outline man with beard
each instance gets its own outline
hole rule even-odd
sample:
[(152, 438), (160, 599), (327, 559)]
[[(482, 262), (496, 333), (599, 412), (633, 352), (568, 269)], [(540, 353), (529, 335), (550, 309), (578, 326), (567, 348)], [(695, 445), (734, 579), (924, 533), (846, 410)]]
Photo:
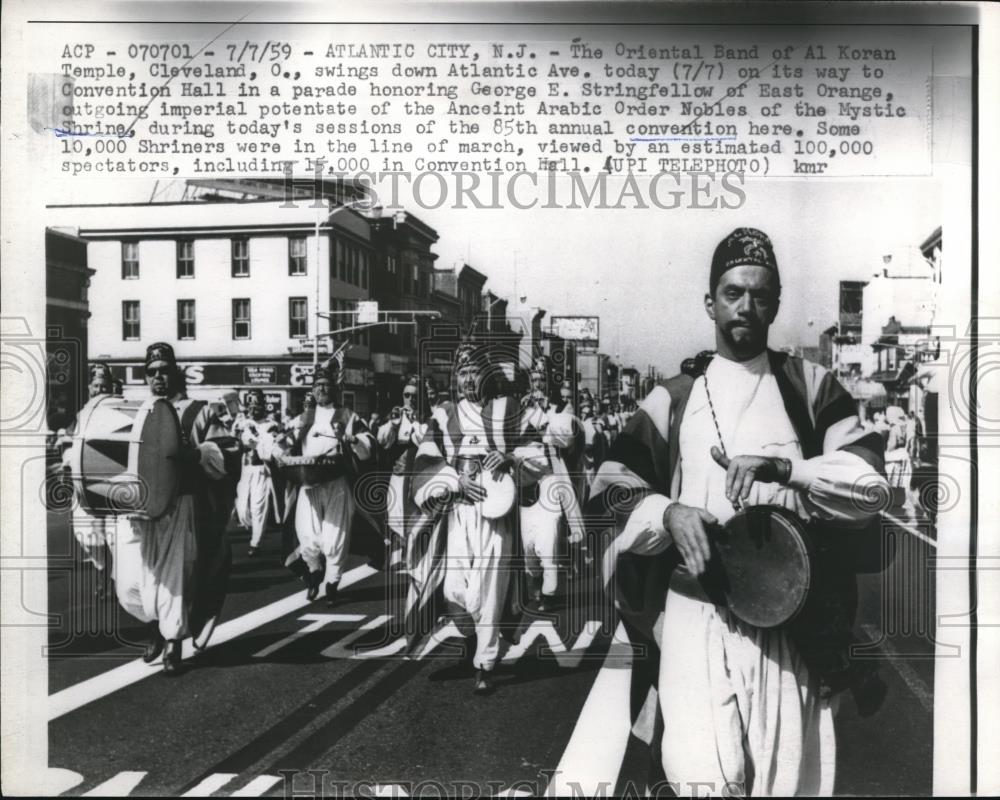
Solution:
[(411, 589), (407, 604), (407, 631), (412, 649), (435, 620), (433, 597), (443, 587), (443, 597), (462, 635), (476, 634), (476, 647), (472, 662), (476, 672), (474, 692), (482, 694), (492, 691), (492, 674), (500, 655), (500, 629), (512, 577), (510, 561), (516, 524), (516, 504), (500, 517), (484, 517), (482, 501), (487, 497), (478, 473), (517, 475), (518, 461), (512, 453), (519, 436), (520, 405), (508, 396), (490, 397), (486, 395), (491, 366), (487, 349), (467, 342), (459, 346), (455, 358), (456, 400), (436, 406), (415, 458), (412, 498), (426, 524), (410, 535), (418, 537), (413, 549), (420, 559), (411, 570)]
[(342, 455), (344, 460), (342, 473), (316, 486), (303, 486), (299, 489), (295, 513), (295, 528), (299, 545), (299, 553), (309, 572), (307, 577), (308, 597), (312, 601), (318, 597), (320, 585), (325, 583), (325, 596), (328, 606), (335, 604), (341, 578), (349, 553), (351, 530), (357, 510), (352, 484), (355, 471), (354, 458), (364, 462), (372, 457), (375, 443), (364, 421), (353, 410), (335, 405), (334, 389), (338, 382), (339, 366), (334, 359), (323, 368), (318, 370), (313, 379), (312, 396), (316, 405), (306, 407), (298, 435), (298, 446), (303, 456)]
[(224, 491), (213, 491), (216, 482), (224, 489), (227, 476), (222, 452), (216, 444), (206, 440), (211, 427), (218, 425), (211, 405), (187, 398), (183, 390), (183, 381), (171, 345), (160, 342), (147, 347), (145, 369), (147, 385), (152, 395), (169, 399), (180, 418), (182, 440), (179, 494), (172, 508), (155, 521), (126, 515), (118, 517), (114, 548), (114, 574), (117, 597), (123, 608), (141, 621), (150, 623), (150, 640), (142, 659), (151, 664), (162, 651), (164, 672), (172, 677), (180, 672), (182, 638), (189, 633), (196, 639), (208, 623), (204, 604), (197, 604), (198, 592), (206, 591), (214, 597), (210, 604), (222, 605), (215, 595), (224, 588), (206, 585), (218, 576), (205, 566), (218, 555), (221, 563), (229, 552), (222, 541), (225, 526), (218, 523), (231, 512)]
[(251, 390), (246, 397), (247, 416), (238, 419), (234, 426), (242, 451), (242, 468), (236, 496), (236, 510), (240, 525), (250, 529), (251, 537), (248, 552), (249, 557), (256, 556), (268, 519), (279, 519), (277, 494), (272, 477), (270, 464), (281, 431), (280, 424), (267, 418), (264, 394), (259, 390)]
[[(830, 542), (845, 542), (845, 528), (864, 526), (876, 513), (863, 498), (887, 494), (880, 439), (860, 428), (853, 400), (826, 368), (767, 348), (768, 332), (778, 310), (781, 286), (771, 241), (760, 230), (741, 228), (728, 235), (715, 249), (704, 305), (714, 325), (717, 353), (698, 377), (685, 373), (655, 388), (642, 403), (599, 471), (594, 486), (595, 502), (612, 489), (618, 535), (605, 554), (606, 573), (617, 564), (618, 605), (631, 640), (648, 648), (649, 655), (633, 664), (633, 733), (649, 743), (667, 781), (683, 795), (701, 791), (763, 795), (830, 795), (834, 785), (835, 744), (831, 700), (835, 676), (809, 647), (808, 628), (758, 628), (735, 617), (722, 601), (708, 533), (713, 525), (728, 520), (742, 504), (782, 506), (803, 521), (840, 527), (830, 531)], [(814, 560), (812, 570), (841, 569), (839, 559)], [(880, 529), (863, 530), (864, 535), (880, 536)], [(655, 753), (661, 723), (662, 750)], [(631, 490), (629, 502), (620, 501), (624, 490)]]

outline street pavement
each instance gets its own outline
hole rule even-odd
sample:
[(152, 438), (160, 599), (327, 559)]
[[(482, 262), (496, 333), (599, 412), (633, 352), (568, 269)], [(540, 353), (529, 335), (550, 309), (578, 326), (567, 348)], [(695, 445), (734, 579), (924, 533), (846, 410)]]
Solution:
[[(463, 640), (451, 637), (416, 660), (403, 660), (385, 629), (401, 608), (404, 579), (375, 570), (354, 554), (336, 607), (306, 601), (304, 589), (278, 562), (278, 532), (268, 533), (257, 558), (246, 558), (247, 533), (233, 529), (234, 568), (224, 614), (207, 650), (196, 655), (186, 647), (185, 674), (173, 680), (140, 660), (144, 628), (118, 609), (111, 586), (103, 600), (94, 593), (101, 576), (80, 561), (64, 514), (49, 514), (50, 599), (49, 712), (50, 765), (79, 773), (80, 781), (67, 795), (145, 796), (156, 795), (287, 796), (291, 793), (384, 795), (606, 793), (629, 790), (635, 764), (627, 754), (629, 651), (599, 595), (596, 575), (579, 574), (566, 583), (570, 599), (560, 613), (525, 617), (519, 643), (507, 649), (491, 696), (472, 695), (473, 673), (460, 653)], [(880, 659), (889, 695), (878, 713), (862, 719), (849, 696), (843, 697), (838, 717), (837, 794), (927, 795), (931, 790), (933, 649), (920, 620), (932, 612), (931, 580), (916, 586), (932, 546), (905, 534), (893, 565), (884, 573), (862, 579), (860, 619), (863, 631), (876, 643), (858, 655)]]

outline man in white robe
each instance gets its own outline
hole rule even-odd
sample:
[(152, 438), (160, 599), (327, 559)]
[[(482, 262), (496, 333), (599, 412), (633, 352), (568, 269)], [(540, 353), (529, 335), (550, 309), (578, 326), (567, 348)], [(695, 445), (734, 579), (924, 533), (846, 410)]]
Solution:
[(299, 490), (295, 513), (295, 526), (301, 558), (309, 569), (308, 597), (311, 601), (318, 596), (320, 584), (324, 582), (327, 605), (334, 605), (349, 552), (351, 529), (357, 509), (352, 486), (353, 465), (349, 448), (359, 461), (371, 459), (375, 443), (364, 421), (350, 409), (336, 406), (334, 402), (335, 375), (331, 373), (335, 366), (318, 372), (314, 379), (312, 392), (316, 405), (305, 412), (299, 442), (303, 456), (343, 455), (345, 468), (340, 475), (315, 486), (302, 486)]
[(142, 658), (150, 664), (163, 652), (163, 671), (171, 677), (179, 674), (182, 655), (181, 641), (189, 632), (189, 615), (192, 609), (192, 579), (198, 554), (199, 526), (211, 526), (220, 515), (212, 513), (207, 495), (209, 481), (223, 481), (226, 477), (223, 453), (215, 443), (204, 440), (213, 416), (210, 405), (190, 400), (184, 393), (173, 349), (166, 343), (156, 343), (147, 349), (145, 372), (151, 395), (169, 398), (178, 414), (183, 440), (181, 454), (181, 478), (178, 496), (172, 508), (156, 520), (124, 515), (117, 517), (114, 547), (114, 578), (117, 597), (123, 608), (134, 617), (151, 625), (151, 639)]
[[(832, 705), (787, 629), (760, 629), (738, 619), (725, 607), (711, 602), (700, 581), (710, 557), (708, 530), (731, 517), (740, 505), (776, 504), (807, 520), (821, 520), (842, 526), (862, 525), (875, 513), (869, 498), (887, 492), (878, 443), (861, 428), (850, 397), (825, 368), (767, 350), (767, 335), (778, 309), (780, 286), (773, 250), (767, 236), (753, 229), (739, 229), (718, 245), (704, 307), (715, 324), (717, 352), (702, 376), (657, 387), (642, 403), (596, 478), (595, 496), (615, 486), (636, 488), (640, 499), (628, 513), (605, 557), (606, 572), (618, 567), (619, 586), (623, 580), (621, 554), (656, 556), (674, 545), (682, 558), (651, 634), (659, 646), (658, 699), (663, 725), (661, 757), (664, 777), (679, 794), (807, 795), (832, 793), (836, 760)], [(633, 719), (647, 719), (657, 709), (639, 708), (633, 693)], [(658, 580), (646, 571), (647, 589)]]
[(279, 519), (277, 495), (271, 473), (270, 461), (277, 451), (277, 440), (280, 434), (280, 425), (266, 416), (265, 398), (260, 390), (252, 390), (246, 395), (247, 416), (237, 420), (234, 428), (242, 450), (242, 467), (236, 495), (236, 511), (240, 525), (251, 530), (251, 536), (248, 552), (249, 558), (256, 555), (269, 519)]

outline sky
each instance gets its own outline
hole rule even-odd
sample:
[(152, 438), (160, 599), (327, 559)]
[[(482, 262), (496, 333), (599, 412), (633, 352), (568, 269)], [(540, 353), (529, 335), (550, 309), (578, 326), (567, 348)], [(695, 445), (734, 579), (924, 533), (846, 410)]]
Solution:
[[(466, 262), (489, 277), (486, 288), (518, 305), (545, 309), (548, 315), (591, 315), (600, 316), (600, 350), (644, 372), (650, 364), (666, 375), (673, 374), (683, 358), (714, 345), (713, 329), (702, 307), (711, 257), (716, 244), (735, 227), (757, 227), (769, 235), (774, 245), (783, 288), (781, 309), (771, 335), (772, 346), (817, 344), (820, 332), (836, 321), (839, 280), (866, 280), (882, 263), (882, 255), (917, 246), (942, 222), (940, 184), (927, 178), (844, 180), (831, 178), (802, 180), (756, 179), (744, 184), (746, 200), (739, 209), (530, 209), (419, 208), (401, 193), (402, 205), (439, 232), (437, 268), (449, 268)], [(142, 180), (94, 181), (76, 179), (59, 202), (132, 202), (149, 200), (154, 182)], [(158, 199), (179, 198), (180, 184), (165, 190), (160, 183)]]

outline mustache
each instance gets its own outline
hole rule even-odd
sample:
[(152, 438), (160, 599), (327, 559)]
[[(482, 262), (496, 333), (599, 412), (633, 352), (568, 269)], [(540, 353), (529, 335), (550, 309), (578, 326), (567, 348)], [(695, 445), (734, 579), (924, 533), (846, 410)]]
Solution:
[(757, 329), (762, 326), (755, 320), (751, 318), (741, 319), (733, 320), (726, 324), (726, 330), (733, 330), (736, 328), (743, 327), (753, 329)]

